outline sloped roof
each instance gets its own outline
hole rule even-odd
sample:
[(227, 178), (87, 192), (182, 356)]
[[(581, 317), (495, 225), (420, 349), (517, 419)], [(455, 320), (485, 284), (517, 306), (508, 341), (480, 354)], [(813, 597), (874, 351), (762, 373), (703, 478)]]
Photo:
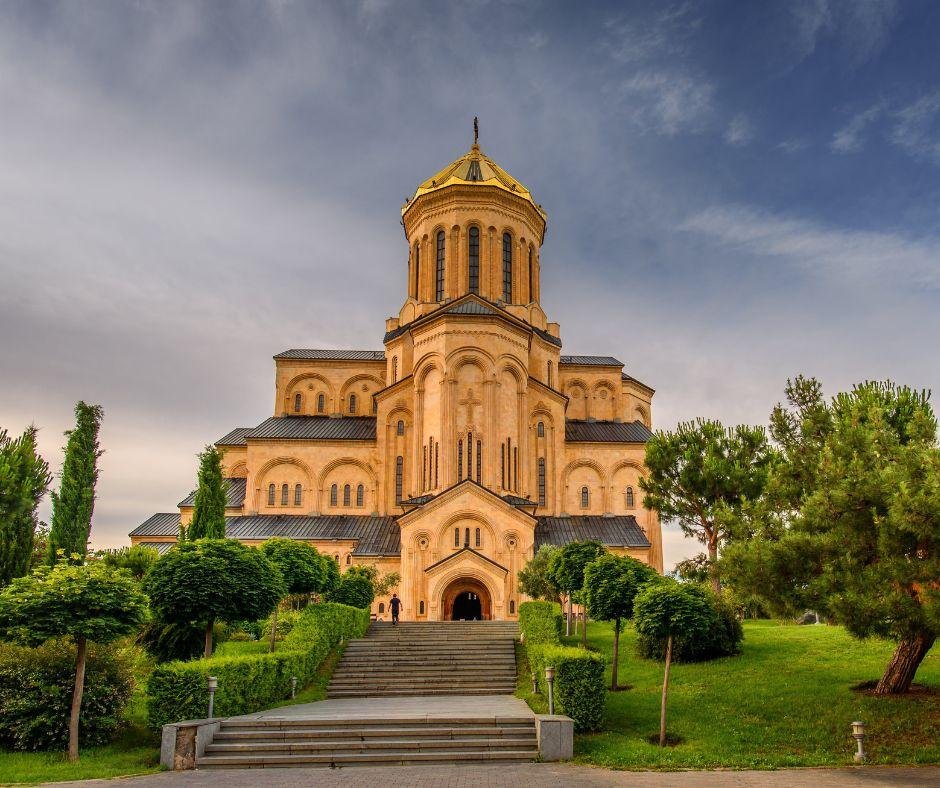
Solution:
[(246, 445), (245, 436), (255, 428), (252, 427), (237, 427), (217, 441), (214, 445), (221, 446), (242, 446)]
[(450, 561), (468, 552), (500, 569), (504, 572), (508, 572), (508, 569), (494, 560), (484, 555), (480, 552), (466, 545), (447, 556), (428, 566), (423, 571), (427, 573), (441, 565)]
[(156, 550), (159, 555), (162, 555), (168, 552), (177, 542), (139, 542), (138, 546), (149, 548)]
[(466, 315), (488, 315), (493, 316), (500, 315), (498, 311), (492, 307), (478, 300), (470, 299), (453, 305), (449, 305), (442, 308), (442, 313)]
[(128, 534), (132, 537), (139, 536), (143, 537), (148, 536), (175, 536), (179, 534), (180, 520), (180, 515), (177, 511), (170, 513), (158, 513), (153, 515)]
[(628, 382), (632, 382), (650, 391), (651, 392), (655, 392), (655, 389), (646, 384), (631, 376), (626, 373), (622, 373), (621, 377), (622, 381)]
[(535, 530), (535, 550), (544, 544), (562, 546), (576, 541), (595, 540), (608, 547), (645, 548), (650, 547), (650, 543), (633, 516), (599, 516), (587, 515), (583, 516), (549, 517), (539, 517)]
[(645, 443), (652, 437), (652, 433), (641, 421), (625, 422), (566, 420), (565, 426), (565, 442), (600, 442), (623, 443)]
[[(242, 506), (244, 502), (247, 480), (244, 478), (226, 478), (224, 481), (228, 483), (226, 499), (226, 508), (238, 508)], [(180, 507), (194, 506), (196, 491), (192, 491), (185, 499), (177, 504)]]
[(338, 418), (326, 416), (285, 416), (269, 418), (246, 434), (246, 439), (317, 440), (361, 441), (374, 441), (376, 437), (376, 418), (372, 416), (345, 416)]
[(275, 359), (324, 360), (378, 361), (385, 361), (385, 351), (367, 350), (323, 349), (289, 349), (275, 355)]
[(532, 326), (533, 331), (540, 337), (549, 343), (558, 347), (562, 347), (562, 340), (559, 338), (542, 329)]
[(622, 367), (623, 363), (614, 357), (610, 356), (576, 355), (560, 355), (560, 365), (601, 366), (615, 366)]

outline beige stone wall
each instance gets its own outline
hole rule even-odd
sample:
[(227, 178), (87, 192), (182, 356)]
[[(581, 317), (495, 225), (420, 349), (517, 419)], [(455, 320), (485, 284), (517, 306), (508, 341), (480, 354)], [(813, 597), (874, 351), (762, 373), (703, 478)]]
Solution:
[[(274, 415), (373, 415), (372, 395), (385, 387), (386, 361), (314, 361), (290, 359), (276, 359), (276, 389)], [(323, 406), (320, 410), (321, 396)]]

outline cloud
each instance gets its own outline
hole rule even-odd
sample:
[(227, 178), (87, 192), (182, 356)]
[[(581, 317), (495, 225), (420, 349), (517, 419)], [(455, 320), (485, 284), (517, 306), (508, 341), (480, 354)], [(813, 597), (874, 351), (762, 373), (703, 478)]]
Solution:
[(891, 141), (913, 156), (940, 164), (940, 89), (932, 94), (926, 95), (893, 113), (894, 125), (890, 134)]
[(885, 46), (898, 19), (899, 5), (895, 0), (794, 0), (788, 4), (794, 28), (791, 44), (795, 62), (800, 63), (825, 45), (834, 44), (841, 53), (850, 68), (856, 68), (876, 57)]
[(774, 147), (789, 154), (794, 154), (805, 150), (810, 147), (810, 143), (805, 138), (790, 138), (779, 143)]
[(743, 146), (748, 144), (754, 138), (754, 130), (752, 125), (745, 115), (739, 114), (733, 118), (725, 132), (724, 138), (727, 143), (733, 146)]
[(835, 133), (830, 144), (831, 150), (840, 154), (855, 153), (861, 150), (863, 146), (862, 135), (866, 128), (880, 118), (886, 111), (886, 104), (880, 101), (864, 111), (853, 116), (848, 123)]
[(673, 137), (681, 131), (697, 132), (703, 130), (706, 121), (713, 112), (712, 102), (716, 87), (710, 83), (684, 74), (650, 70), (637, 74), (622, 85), (626, 102), (634, 104), (633, 118), (641, 127)]

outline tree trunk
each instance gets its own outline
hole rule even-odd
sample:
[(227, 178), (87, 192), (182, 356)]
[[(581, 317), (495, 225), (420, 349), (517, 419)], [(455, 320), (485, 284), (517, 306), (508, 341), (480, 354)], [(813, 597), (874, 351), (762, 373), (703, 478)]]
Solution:
[(621, 625), (620, 619), (616, 619), (614, 625), (614, 635), (612, 663), (611, 691), (617, 691), (619, 683), (618, 671), (619, 653), (619, 641)]
[(900, 641), (882, 677), (878, 682), (874, 691), (875, 695), (903, 694), (908, 691), (918, 668), (924, 658), (935, 642), (935, 635), (922, 632), (911, 638)]
[(278, 609), (279, 605), (276, 605), (273, 611), (272, 617), (272, 621), (270, 641), (270, 652), (275, 652), (276, 632)]
[(206, 626), (205, 633), (204, 658), (210, 658), (212, 654), (213, 638), (213, 631), (214, 619), (209, 619)]
[(572, 596), (570, 592), (569, 592), (567, 600), (568, 614), (566, 620), (566, 636), (569, 637), (571, 636), (572, 602)]
[(717, 541), (717, 533), (709, 536), (708, 546), (709, 566), (709, 572), (712, 589), (718, 595), (721, 591), (721, 584), (718, 576), (717, 565), (718, 554)]
[(586, 629), (588, 620), (588, 614), (587, 616), (586, 606), (582, 606), (582, 648), (587, 649)]
[(659, 745), (665, 747), (666, 739), (666, 716), (667, 696), (671, 659), (673, 640), (672, 634), (670, 634), (667, 641), (667, 645), (663, 686), (661, 704), (661, 715)]
[(76, 638), (77, 653), (76, 662), (75, 682), (70, 713), (68, 751), (68, 759), (73, 762), (78, 760), (79, 754), (79, 718), (84, 685), (87, 647), (87, 639), (81, 636)]

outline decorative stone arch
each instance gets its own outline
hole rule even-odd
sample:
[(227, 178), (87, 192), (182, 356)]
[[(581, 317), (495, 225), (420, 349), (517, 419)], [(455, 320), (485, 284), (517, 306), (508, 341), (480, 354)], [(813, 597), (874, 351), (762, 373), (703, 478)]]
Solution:
[(248, 474), (247, 465), (246, 461), (239, 461), (230, 468), (227, 474), (228, 478), (247, 478)]
[(493, 582), (493, 578), (479, 567), (465, 567), (455, 568), (434, 579), (429, 590), (429, 598), (433, 604), (439, 605), (441, 619), (445, 619), (445, 594), (452, 585), (461, 581), (469, 581), (479, 583), (488, 594), (491, 602), (491, 608), (490, 617), (492, 617), (496, 608), (502, 609), (503, 601), (502, 589)]
[(424, 355), (415, 367), (414, 376), (415, 385), (417, 389), (423, 389), (427, 377), (432, 371), (436, 370), (440, 373), (442, 378), (445, 373), (445, 360), (437, 353)]
[(593, 470), (598, 474), (601, 494), (602, 498), (602, 508), (604, 512), (609, 511), (609, 502), (608, 497), (610, 481), (605, 470), (599, 463), (592, 459), (588, 458), (579, 458), (568, 463), (562, 473), (563, 501), (567, 500), (571, 474), (576, 470), (583, 467), (587, 467)]
[[(307, 380), (315, 380), (322, 384), (329, 400), (327, 409), (335, 409), (335, 390), (333, 386), (327, 378), (320, 374), (315, 372), (305, 372), (297, 375), (289, 381), (284, 390), (284, 412), (289, 413), (293, 412), (293, 397), (292, 393), (295, 386)], [(302, 395), (306, 401), (306, 393), (302, 391)]]
[[(568, 399), (568, 404), (579, 399), (583, 401), (583, 405), (584, 409), (583, 418), (589, 418), (591, 414), (589, 396), (590, 388), (586, 382), (580, 378), (574, 378), (565, 382), (563, 392)], [(577, 390), (581, 392), (581, 397), (575, 397), (573, 393)]]
[(252, 508), (256, 513), (261, 507), (263, 488), (263, 483), (268, 472), (279, 465), (291, 465), (299, 468), (306, 478), (305, 491), (309, 494), (312, 485), (313, 475), (309, 466), (301, 460), (295, 457), (282, 456), (273, 458), (264, 463), (257, 471), (254, 476), (253, 492), (254, 504)]
[(498, 374), (506, 371), (510, 372), (522, 386), (523, 393), (527, 389), (528, 377), (528, 371), (521, 361), (511, 354), (502, 354), (497, 360)]
[(445, 365), (450, 375), (455, 375), (465, 366), (469, 365), (476, 366), (482, 373), (485, 380), (493, 376), (497, 361), (488, 353), (480, 348), (471, 346), (462, 346), (447, 353), (445, 357)]
[[(610, 381), (604, 380), (600, 380), (595, 382), (591, 389), (591, 401), (609, 398), (609, 403), (607, 407), (611, 419), (616, 418), (619, 411), (617, 397), (617, 391)], [(592, 408), (587, 415), (599, 418), (598, 413), (598, 407), (592, 401)], [(601, 396), (602, 391), (608, 392), (606, 398)]]
[[(381, 390), (386, 386), (382, 379), (375, 375), (367, 373), (359, 373), (351, 377), (345, 381), (340, 391), (340, 400), (337, 404), (336, 410), (346, 412), (347, 408), (347, 398), (350, 393), (355, 393), (359, 398), (362, 392), (352, 392), (353, 387), (362, 382), (367, 381), (376, 385), (377, 390)], [(368, 415), (372, 414), (371, 402), (368, 407), (364, 412)], [(358, 408), (356, 415), (359, 415)]]
[[(494, 546), (497, 544), (498, 534), (496, 530), (487, 519), (474, 509), (463, 509), (452, 514), (438, 529), (438, 542), (448, 548), (453, 548), (452, 533), (455, 523), (469, 521), (479, 523), (486, 533)], [(463, 545), (463, 539), (461, 539), (461, 548)]]
[[(643, 464), (634, 460), (626, 459), (618, 462), (611, 466), (609, 473), (608, 501), (612, 502), (615, 491), (613, 486), (615, 478), (618, 472), (626, 468), (631, 468), (637, 470), (638, 480), (643, 478), (647, 469)], [(642, 492), (638, 486), (634, 489), (635, 500), (638, 504), (636, 508), (642, 508)]]
[(634, 406), (634, 411), (633, 416), (638, 418), (645, 426), (650, 427), (650, 416), (648, 410), (642, 405), (638, 404)]
[(317, 497), (318, 505), (323, 499), (326, 479), (332, 471), (345, 465), (351, 465), (365, 471), (369, 480), (369, 491), (372, 504), (372, 511), (378, 511), (378, 483), (376, 474), (368, 463), (353, 457), (336, 458), (324, 465), (317, 479)]

